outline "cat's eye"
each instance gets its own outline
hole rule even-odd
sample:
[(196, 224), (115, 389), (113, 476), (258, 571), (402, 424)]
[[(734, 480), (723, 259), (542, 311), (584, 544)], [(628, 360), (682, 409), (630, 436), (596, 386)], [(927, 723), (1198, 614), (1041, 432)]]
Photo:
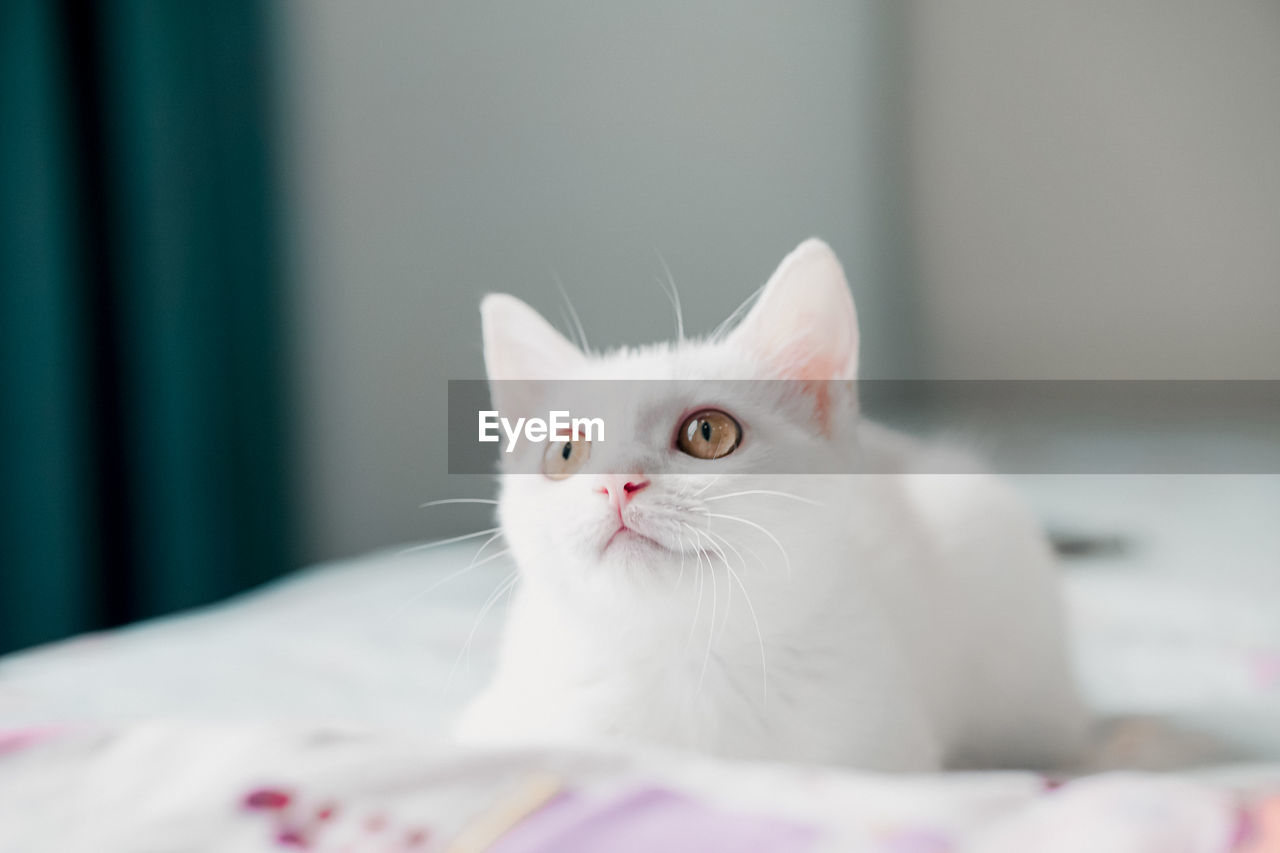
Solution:
[(570, 477), (580, 469), (590, 456), (590, 442), (585, 440), (559, 441), (549, 443), (544, 452), (542, 462), (542, 473), (552, 480), (560, 480)]
[(741, 430), (737, 422), (725, 412), (714, 409), (707, 409), (692, 414), (681, 424), (677, 437), (677, 446), (682, 452), (700, 459), (717, 459), (732, 453), (741, 441)]

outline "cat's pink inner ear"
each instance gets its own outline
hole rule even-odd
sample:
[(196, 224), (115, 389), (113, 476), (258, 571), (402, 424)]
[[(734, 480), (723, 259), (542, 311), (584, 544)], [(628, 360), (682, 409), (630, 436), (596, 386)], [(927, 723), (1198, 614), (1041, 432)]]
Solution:
[(753, 355), (766, 372), (766, 377), (799, 381), (811, 401), (816, 425), (825, 433), (831, 432), (837, 408), (849, 399), (845, 380), (857, 379), (859, 337), (856, 310), (843, 270), (831, 247), (816, 238), (805, 241), (785, 258), (764, 288), (759, 300), (729, 340)]
[(846, 378), (845, 373), (852, 369), (845, 358), (821, 350), (815, 351), (812, 347), (802, 344), (782, 347), (776, 352), (766, 355), (769, 364), (778, 377), (816, 382)]
[(766, 285), (758, 301), (729, 339), (737, 345), (751, 352), (766, 366), (772, 377), (802, 380), (813, 382), (854, 379), (857, 375), (858, 333), (856, 310), (843, 270), (833, 251), (823, 241), (813, 238), (804, 242), (785, 258)]

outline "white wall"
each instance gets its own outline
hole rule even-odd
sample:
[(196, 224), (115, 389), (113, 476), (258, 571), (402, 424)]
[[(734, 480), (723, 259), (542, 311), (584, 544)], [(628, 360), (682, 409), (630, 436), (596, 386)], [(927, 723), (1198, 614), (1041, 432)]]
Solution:
[(682, 292), (690, 330), (708, 330), (760, 284), (787, 250), (808, 234), (822, 234), (844, 255), (868, 326), (866, 360), (872, 372), (901, 372), (910, 355), (905, 302), (892, 287), (899, 244), (890, 185), (898, 146), (885, 110), (891, 94), (884, 69), (897, 37), (882, 7), (868, 2), (574, 3), (435, 3), (422, 0), (295, 0), (281, 7), (289, 196), (295, 280), (297, 388), (308, 557), (326, 557), (478, 526), (485, 514), (472, 507), (421, 512), (424, 499), (491, 492), (491, 483), (446, 477), (444, 381), (482, 376), (476, 304), (486, 290), (514, 291), (558, 320), (557, 273), (572, 296), (593, 342), (637, 342), (671, 335), (671, 311), (654, 280), (663, 254)]
[(960, 2), (916, 0), (910, 4), (912, 205), (916, 260), (935, 376), (1018, 377), (1280, 378), (1280, 4), (1270, 0), (1207, 3), (1200, 0), (967, 0)]

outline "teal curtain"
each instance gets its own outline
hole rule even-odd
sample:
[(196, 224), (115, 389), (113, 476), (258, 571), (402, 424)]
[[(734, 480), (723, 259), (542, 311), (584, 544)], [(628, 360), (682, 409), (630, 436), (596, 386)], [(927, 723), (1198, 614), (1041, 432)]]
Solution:
[(0, 651), (212, 601), (282, 573), (293, 565), (293, 530), (286, 451), (280, 287), (273, 229), (268, 21), (264, 4), (253, 0), (104, 0), (94, 3), (5, 0), (0, 5), (0, 326), (3, 499), (0, 544)]

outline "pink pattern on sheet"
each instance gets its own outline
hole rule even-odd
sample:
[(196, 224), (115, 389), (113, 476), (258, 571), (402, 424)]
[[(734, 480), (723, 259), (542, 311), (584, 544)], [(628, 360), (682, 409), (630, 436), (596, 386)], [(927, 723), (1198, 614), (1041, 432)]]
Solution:
[(0, 730), (0, 755), (15, 752), (56, 736), (66, 730), (62, 727), (49, 726), (42, 726)]
[(1262, 688), (1267, 690), (1280, 688), (1280, 651), (1268, 650), (1257, 650), (1252, 657), (1253, 670), (1259, 684)]
[[(568, 790), (509, 828), (490, 848), (494, 853), (646, 853), (653, 850), (668, 853), (701, 853), (712, 850), (739, 851), (743, 853), (800, 853), (812, 849), (820, 834), (818, 827), (761, 813), (719, 809), (696, 797), (663, 787), (647, 786), (621, 791), (608, 798), (590, 798)], [(925, 853), (918, 846), (911, 853)], [(940, 853), (936, 846), (927, 853)]]
[(1280, 853), (1280, 795), (1264, 798), (1252, 807), (1241, 810), (1233, 853)]
[(270, 819), (275, 845), (285, 849), (308, 850), (336, 850), (340, 853), (352, 853), (375, 849), (381, 853), (408, 853), (425, 850), (432, 837), (431, 831), (420, 825), (397, 826), (381, 810), (366, 814), (358, 822), (361, 841), (344, 843), (337, 847), (324, 843), (326, 832), (351, 810), (342, 808), (332, 799), (321, 800), (313, 806), (305, 805), (297, 793), (291, 789), (273, 786), (252, 789), (241, 798), (241, 807), (247, 811), (261, 813)]

